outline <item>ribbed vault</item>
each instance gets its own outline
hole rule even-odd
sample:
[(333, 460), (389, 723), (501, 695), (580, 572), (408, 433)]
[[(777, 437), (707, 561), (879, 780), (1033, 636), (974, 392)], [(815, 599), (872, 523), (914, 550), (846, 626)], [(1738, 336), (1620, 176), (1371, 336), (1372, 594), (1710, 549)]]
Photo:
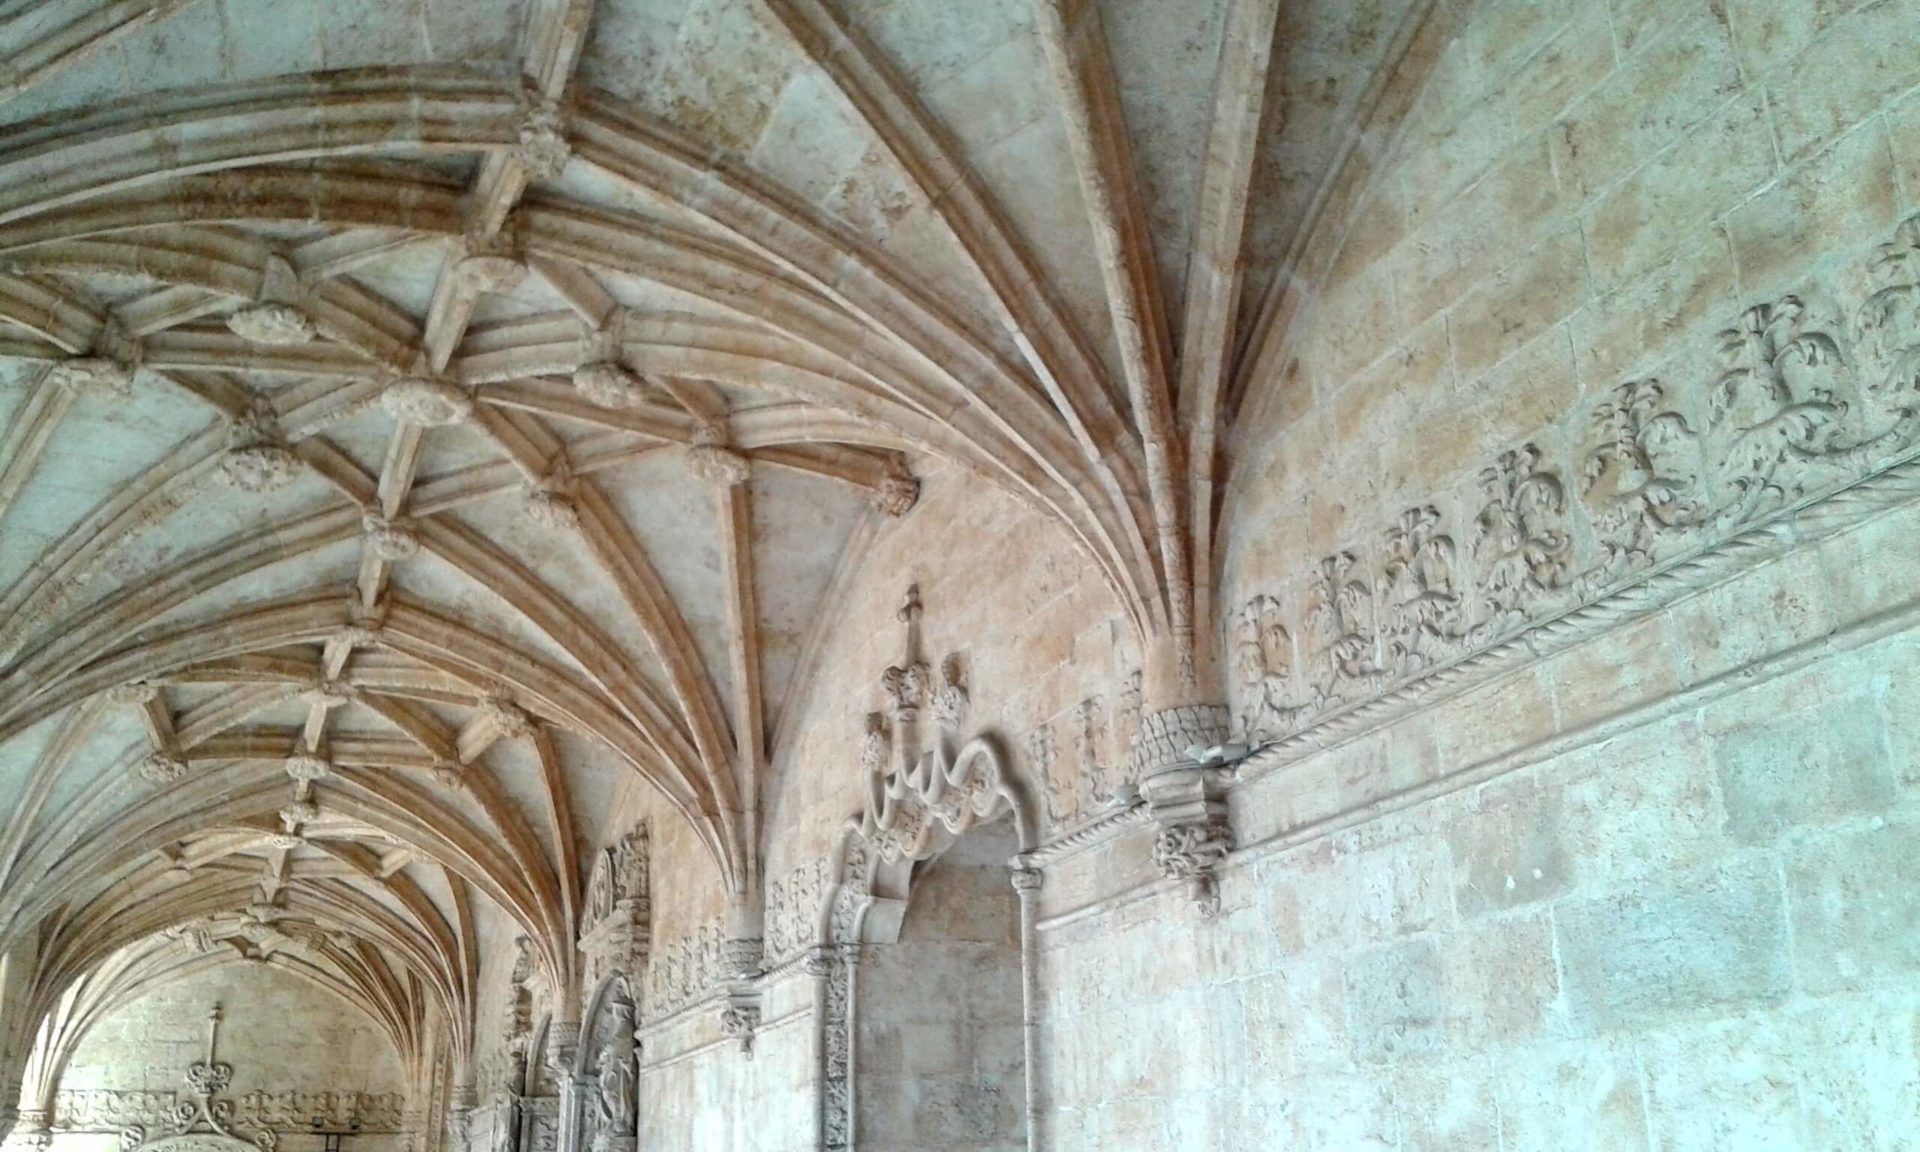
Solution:
[[(110, 1005), (216, 961), (284, 963), (373, 1015), (409, 1063), (469, 1059), (476, 1025), (477, 900), (523, 935), (562, 1016), (576, 1000), (583, 847), (600, 840), (570, 798), (592, 773), (633, 773), (685, 818), (720, 889), (745, 910), (762, 901), (762, 782), (782, 710), (801, 693), (833, 584), (888, 518), (910, 514), (927, 460), (1042, 510), (1102, 573), (1146, 653), (1149, 708), (1217, 700), (1211, 595), (1223, 440), (1284, 356), (1290, 317), (1355, 187), (1350, 141), (1405, 97), (1387, 79), (1435, 21), (1429, 3), (1301, 4), (1282, 21), (1278, 0), (1152, 6), (1067, 0), (876, 4), (813, 0), (535, 0), (357, 9), (351, 21), (317, 0), (275, 0), (276, 31), (206, 1), (0, 0), (0, 797), (0, 955), (15, 954), (5, 1031), (41, 1036), (28, 1088), (48, 1093), (75, 1038)], [(1013, 79), (988, 102), (966, 85), (974, 71)]]

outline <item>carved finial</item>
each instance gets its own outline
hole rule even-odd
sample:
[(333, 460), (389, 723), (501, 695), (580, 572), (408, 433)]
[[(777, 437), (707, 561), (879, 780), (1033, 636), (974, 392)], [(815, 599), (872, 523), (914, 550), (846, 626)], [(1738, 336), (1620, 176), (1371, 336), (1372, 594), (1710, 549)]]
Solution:
[(902, 603), (896, 614), (897, 619), (902, 623), (910, 625), (916, 624), (922, 614), (922, 605), (918, 589), (917, 583), (910, 584)]

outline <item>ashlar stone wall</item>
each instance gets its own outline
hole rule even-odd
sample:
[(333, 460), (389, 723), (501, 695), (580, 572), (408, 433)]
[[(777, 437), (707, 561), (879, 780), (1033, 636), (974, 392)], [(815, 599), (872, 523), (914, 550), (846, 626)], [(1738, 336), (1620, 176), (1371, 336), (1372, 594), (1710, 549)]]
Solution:
[(267, 965), (235, 962), (184, 977), (109, 1013), (80, 1041), (60, 1081), (53, 1120), (55, 1152), (106, 1152), (119, 1147), (119, 1123), (136, 1122), (156, 1105), (191, 1100), (185, 1079), (189, 1064), (206, 1059), (208, 1015), (215, 1003), (222, 1008), (216, 1058), (232, 1066), (232, 1082), (224, 1094), (248, 1134), (264, 1125), (276, 1132), (281, 1152), (319, 1152), (325, 1141), (310, 1122), (318, 1114), (329, 1131), (358, 1119), (369, 1131), (341, 1136), (341, 1152), (399, 1152), (412, 1146), (401, 1128), (406, 1121), (407, 1079), (391, 1043), (371, 1018), (308, 981)]

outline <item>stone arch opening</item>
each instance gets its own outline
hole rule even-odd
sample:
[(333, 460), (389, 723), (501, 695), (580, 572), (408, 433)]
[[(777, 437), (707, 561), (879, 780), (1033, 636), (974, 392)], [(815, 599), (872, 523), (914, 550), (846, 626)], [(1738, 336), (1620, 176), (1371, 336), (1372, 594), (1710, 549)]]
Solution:
[(853, 993), (854, 1066), (858, 1080), (854, 1120), (861, 1148), (875, 1152), (1004, 1152), (1027, 1147), (1020, 901), (1008, 880), (1008, 862), (1021, 848), (1010, 812), (989, 824), (975, 826), (938, 853), (913, 864), (905, 899), (877, 901), (869, 927), (893, 938), (869, 949)]

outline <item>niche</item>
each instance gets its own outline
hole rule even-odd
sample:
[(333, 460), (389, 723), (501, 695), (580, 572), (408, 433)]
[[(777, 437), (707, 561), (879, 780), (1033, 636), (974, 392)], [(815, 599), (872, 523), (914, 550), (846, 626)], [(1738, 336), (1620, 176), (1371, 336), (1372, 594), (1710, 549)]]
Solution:
[(857, 1127), (861, 1152), (1022, 1152), (1026, 1147), (1026, 1075), (1022, 1021), (1022, 966), (1018, 898), (1009, 881), (1008, 861), (1020, 848), (1011, 816), (971, 829), (939, 855), (914, 865), (897, 941), (871, 946), (856, 983), (854, 1013)]

